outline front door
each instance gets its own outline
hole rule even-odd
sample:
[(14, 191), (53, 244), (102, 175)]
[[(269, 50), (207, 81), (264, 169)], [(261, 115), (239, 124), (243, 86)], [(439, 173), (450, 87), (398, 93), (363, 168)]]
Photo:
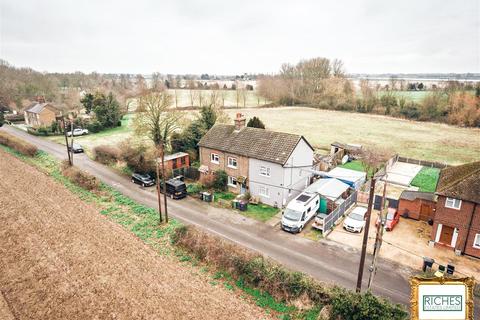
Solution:
[(243, 183), (241, 184), (240, 185), (240, 194), (245, 194), (246, 190), (246, 187), (244, 183)]
[(440, 237), (439, 242), (449, 246), (451, 245), (452, 239), (454, 232), (454, 228), (452, 227), (447, 226), (443, 225), (442, 228)]
[(432, 207), (428, 205), (422, 204), (421, 203), (420, 214), (420, 220), (424, 221), (428, 221), (431, 218), (432, 214)]

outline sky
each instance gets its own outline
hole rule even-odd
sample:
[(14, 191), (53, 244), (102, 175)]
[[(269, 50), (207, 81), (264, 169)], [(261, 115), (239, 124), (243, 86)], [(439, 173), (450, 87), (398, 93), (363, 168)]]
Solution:
[(321, 57), (342, 59), (348, 73), (421, 73), (434, 72), (449, 73), (480, 72), (480, 0), (401, 0), (344, 0), (340, 1), (304, 0), (275, 1), (181, 0), (172, 1), (154, 0), (117, 1), (103, 0), (0, 0), (0, 58), (16, 66), (51, 72), (74, 72), (129, 73), (218, 74), (273, 73), (278, 71), (282, 63), (296, 63), (302, 59)]

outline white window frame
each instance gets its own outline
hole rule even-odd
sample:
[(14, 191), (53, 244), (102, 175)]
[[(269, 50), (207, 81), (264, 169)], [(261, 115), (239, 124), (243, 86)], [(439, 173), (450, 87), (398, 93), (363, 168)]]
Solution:
[[(476, 234), (473, 242), (473, 247), (479, 249), (480, 249), (480, 233), (478, 234)], [(478, 241), (478, 245), (477, 243)]]
[(238, 187), (238, 182), (236, 178), (231, 176), (228, 176), (227, 185), (231, 187), (236, 188)]
[(271, 175), (271, 168), (266, 166), (260, 166), (260, 173), (258, 173), (262, 176), (266, 177), (270, 177)]
[(259, 186), (259, 195), (263, 197), (268, 198), (270, 197), (269, 190), (266, 186)]
[[(230, 168), (237, 169), (238, 164), (237, 159), (238, 158), (232, 157), (228, 157), (228, 162), (227, 166)], [(235, 165), (234, 166), (231, 162), (235, 161)]]
[[(219, 154), (213, 153), (211, 153), (211, 163), (219, 164)], [(216, 159), (216, 160), (213, 159), (217, 158)]]
[[(454, 209), (456, 210), (460, 210), (461, 208), (462, 200), (458, 199), (452, 198), (447, 197), (445, 201), (445, 207), (448, 208)], [(458, 203), (458, 206), (456, 206), (454, 205)]]

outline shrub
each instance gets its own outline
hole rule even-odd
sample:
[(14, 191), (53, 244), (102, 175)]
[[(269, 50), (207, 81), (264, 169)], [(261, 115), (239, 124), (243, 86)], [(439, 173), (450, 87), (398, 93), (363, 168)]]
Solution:
[(97, 133), (101, 131), (103, 129), (101, 123), (95, 120), (96, 121), (90, 122), (92, 123), (87, 124), (86, 128), (92, 133)]
[(215, 176), (212, 187), (217, 190), (224, 191), (228, 190), (227, 189), (228, 176), (226, 172), (222, 170), (219, 170), (215, 172)]
[(98, 190), (100, 184), (97, 178), (81, 170), (76, 167), (69, 165), (68, 161), (64, 161), (61, 168), (62, 174), (66, 177), (73, 183), (85, 189), (90, 190)]
[(119, 160), (120, 158), (120, 152), (118, 148), (105, 145), (102, 145), (98, 146), (93, 149), (94, 159), (99, 162), (105, 164), (110, 164)]
[(37, 153), (37, 147), (23, 140), (9, 134), (5, 132), (0, 132), (0, 144), (2, 144), (11, 148), (22, 154), (27, 156), (32, 157)]
[(155, 172), (155, 151), (146, 147), (144, 144), (134, 145), (130, 140), (126, 140), (119, 144), (119, 150), (121, 159), (126, 162), (127, 166), (134, 171), (147, 173), (150, 172)]
[(46, 127), (42, 127), (44, 126), (40, 127), (37, 130), (38, 134), (40, 135), (47, 136), (49, 132), (49, 129)]

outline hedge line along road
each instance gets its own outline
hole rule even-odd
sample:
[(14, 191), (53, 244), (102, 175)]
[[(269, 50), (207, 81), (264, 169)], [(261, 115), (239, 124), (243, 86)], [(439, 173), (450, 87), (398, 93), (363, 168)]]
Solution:
[[(360, 254), (357, 250), (341, 246), (326, 240), (317, 243), (299, 236), (288, 234), (268, 225), (242, 216), (227, 209), (216, 208), (192, 198), (188, 197), (179, 201), (171, 200), (168, 204), (169, 214), (183, 223), (194, 225), (243, 246), (256, 251), (275, 260), (293, 270), (301, 271), (321, 281), (346, 287), (351, 289), (355, 289)], [(131, 183), (130, 178), (120, 174), (109, 168), (90, 159), (85, 154), (74, 154), (74, 164), (108, 184), (127, 196), (138, 202), (153, 208), (158, 208), (156, 193), (139, 187)], [(374, 293), (389, 298), (394, 302), (409, 305), (410, 289), (408, 281), (409, 270), (386, 260), (379, 259), (378, 269), (372, 289)], [(40, 149), (62, 160), (67, 158), (65, 146), (29, 134), (21, 130), (9, 126), (5, 126), (0, 129), (25, 140), (35, 145)], [(365, 267), (363, 284), (362, 288), (366, 288), (369, 274), (368, 267), (372, 257), (367, 257)]]

